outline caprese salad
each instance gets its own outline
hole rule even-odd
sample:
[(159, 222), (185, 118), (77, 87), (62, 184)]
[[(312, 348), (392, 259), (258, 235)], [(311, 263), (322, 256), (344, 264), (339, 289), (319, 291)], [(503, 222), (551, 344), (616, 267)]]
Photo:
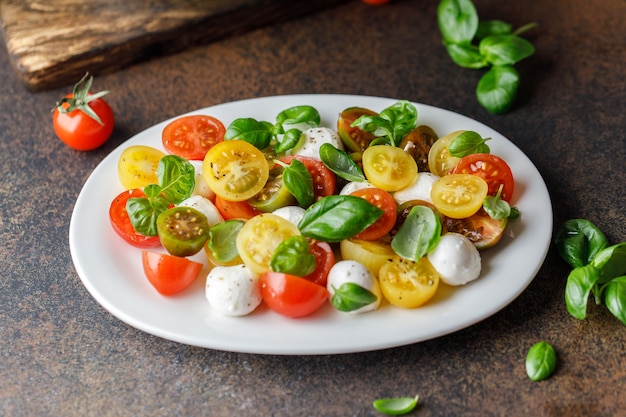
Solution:
[[(418, 123), (417, 108), (403, 99), (382, 110), (353, 107), (341, 111), (334, 127), (322, 127), (318, 110), (303, 104), (281, 111), (272, 122), (242, 116), (227, 126), (210, 115), (187, 115), (173, 120), (162, 130), (162, 150), (142, 145), (128, 146), (118, 160), (118, 177), (125, 190), (112, 201), (109, 212), (112, 227), (123, 240), (142, 251), (143, 271), (158, 293), (168, 296), (184, 291), (197, 279), (206, 279), (205, 294), (210, 307), (223, 315), (246, 316), (263, 303), (277, 313), (291, 318), (311, 315), (328, 301), (339, 312), (350, 314), (372, 312), (385, 302), (400, 308), (417, 308), (430, 301), (442, 284), (459, 287), (481, 277), (481, 252), (499, 243), (509, 220), (520, 214), (510, 205), (515, 184), (511, 169), (503, 159), (490, 153), (488, 139), (470, 130), (452, 131), (440, 137), (431, 127)], [(205, 255), (206, 262), (198, 262), (198, 253)]]

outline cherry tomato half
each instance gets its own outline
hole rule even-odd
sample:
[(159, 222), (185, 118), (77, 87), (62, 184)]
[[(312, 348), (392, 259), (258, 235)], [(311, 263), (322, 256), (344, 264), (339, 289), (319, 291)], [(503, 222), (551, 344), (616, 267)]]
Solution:
[(310, 251), (314, 256), (316, 260), (316, 268), (312, 273), (304, 277), (306, 279), (324, 287), (326, 287), (328, 275), (329, 271), (335, 263), (335, 256), (332, 247), (326, 242), (309, 239)]
[(112, 226), (116, 233), (128, 243), (139, 248), (148, 248), (160, 246), (160, 240), (158, 236), (146, 236), (137, 232), (131, 222), (126, 209), (126, 204), (129, 198), (138, 198), (145, 197), (144, 191), (137, 189), (133, 189), (124, 191), (114, 198), (111, 204), (109, 211), (109, 215)]
[[(95, 149), (101, 146), (108, 140), (112, 133), (114, 128), (114, 115), (112, 110), (108, 103), (102, 98), (97, 98), (86, 103), (98, 116), (102, 123), (95, 120), (86, 113), (80, 110), (74, 110), (68, 113), (61, 112), (57, 106), (54, 111), (52, 117), (54, 131), (58, 138), (68, 146), (76, 150), (87, 151)], [(69, 94), (64, 97), (69, 100), (74, 98), (74, 94)], [(69, 106), (68, 102), (61, 105), (67, 109)]]
[(208, 115), (190, 115), (177, 118), (166, 125), (162, 132), (162, 141), (164, 149), (170, 153), (177, 155), (190, 160), (202, 160), (210, 148), (216, 144), (224, 140), (225, 127), (220, 120)]
[(353, 192), (350, 194), (362, 198), (383, 211), (383, 214), (379, 217), (377, 221), (355, 236), (354, 239), (371, 240), (375, 240), (384, 236), (394, 227), (397, 216), (397, 210), (395, 201), (389, 193), (379, 188), (367, 187)]
[(229, 201), (217, 196), (215, 198), (215, 205), (222, 216), (224, 220), (239, 219), (249, 219), (261, 213), (253, 207), (246, 201)]
[(442, 177), (435, 181), (431, 190), (431, 200), (439, 212), (444, 215), (452, 218), (459, 219), (468, 217), (476, 213), (482, 206), (483, 201), (487, 194), (488, 187), (486, 181), (479, 176), (468, 174), (450, 174)]
[(362, 160), (364, 173), (370, 183), (386, 191), (397, 191), (410, 185), (415, 181), (418, 172), (417, 163), (409, 153), (397, 147), (385, 145), (377, 145), (368, 147), (363, 153)]
[(485, 179), (488, 185), (488, 195), (496, 195), (502, 184), (502, 190), (500, 198), (505, 201), (510, 202), (514, 189), (514, 178), (511, 170), (507, 163), (501, 158), (492, 154), (472, 154), (462, 158), (451, 170), (450, 173), (467, 174), (477, 175)]
[(336, 190), (336, 179), (335, 174), (326, 167), (320, 160), (308, 157), (297, 155), (299, 156), (288, 156), (281, 158), (281, 161), (289, 165), (294, 157), (304, 164), (311, 175), (313, 180), (314, 191), (315, 199), (316, 201), (323, 197), (335, 194)]
[(182, 291), (191, 285), (197, 278), (203, 266), (202, 264), (183, 257), (177, 257), (172, 255), (144, 250), (142, 253), (142, 262), (144, 272), (149, 281), (159, 293), (167, 296), (176, 294)]
[(328, 292), (326, 288), (304, 278), (289, 274), (273, 272), (267, 272), (261, 275), (261, 292), (265, 303), (272, 310), (284, 316), (295, 318), (303, 317), (311, 314), (317, 310), (324, 304), (328, 297)]
[(379, 280), (382, 292), (386, 299), (393, 305), (404, 308), (415, 308), (421, 306), (432, 298), (435, 294), (438, 288), (440, 280), (440, 276), (426, 257), (422, 257), (416, 262), (400, 258), (399, 256), (394, 256), (387, 261), (380, 269)]
[(360, 152), (364, 151), (375, 137), (372, 133), (364, 131), (357, 127), (351, 127), (352, 123), (361, 116), (365, 115), (370, 116), (377, 115), (377, 113), (367, 108), (355, 107), (350, 107), (341, 112), (338, 118), (337, 125), (338, 133), (345, 146), (350, 150), (354, 152)]
[(144, 145), (135, 145), (127, 147), (122, 153), (118, 161), (118, 177), (122, 186), (126, 189), (143, 188), (150, 184), (158, 184), (157, 170), (159, 162), (166, 155), (161, 151), (152, 147)]

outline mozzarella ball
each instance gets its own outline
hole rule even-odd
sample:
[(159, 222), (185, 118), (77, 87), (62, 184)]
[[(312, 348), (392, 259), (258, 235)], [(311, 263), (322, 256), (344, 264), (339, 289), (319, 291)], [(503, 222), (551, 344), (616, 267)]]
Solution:
[(377, 301), (346, 313), (353, 314), (357, 314), (375, 310), (379, 307), (382, 298), (382, 294), (377, 280), (368, 268), (359, 262), (351, 260), (343, 260), (336, 263), (329, 272), (327, 280), (327, 290), (329, 291), (331, 300), (335, 293), (335, 290), (340, 288), (344, 283), (354, 283), (371, 292), (377, 297)]
[(192, 193), (194, 195), (200, 195), (207, 198), (211, 200), (215, 198), (215, 193), (211, 190), (206, 181), (202, 173), (202, 169), (203, 161), (197, 160), (190, 160), (189, 162), (193, 165), (195, 173), (194, 176), (195, 182), (194, 189)]
[(359, 182), (348, 182), (341, 190), (339, 194), (342, 195), (348, 195), (352, 193), (361, 189), (368, 188), (376, 188), (374, 185), (367, 181), (363, 181)]
[(286, 206), (275, 210), (272, 213), (281, 217), (289, 221), (293, 224), (297, 226), (300, 221), (304, 215), (305, 209), (301, 207), (297, 206)]
[(337, 132), (332, 129), (324, 127), (309, 128), (303, 132), (299, 143), (293, 151), (293, 154), (317, 159), (320, 160), (320, 155), (319, 150), (322, 145), (326, 143), (330, 143), (337, 148), (343, 150), (343, 144)]
[(233, 266), (218, 266), (213, 268), (207, 277), (205, 291), (205, 295), (211, 307), (216, 311), (221, 314), (229, 316), (242, 316), (251, 313), (261, 303), (262, 299), (259, 277), (244, 265), (237, 265)]
[(423, 200), (432, 203), (431, 194), (432, 185), (440, 178), (438, 176), (429, 172), (422, 172), (417, 175), (416, 179), (412, 184), (405, 188), (397, 191), (392, 195), (398, 206), (410, 200)]
[(481, 271), (481, 260), (479, 252), (469, 239), (463, 235), (456, 233), (447, 233), (441, 237), (437, 245), (427, 256), (432, 265), (440, 275), (442, 281), (447, 284), (454, 286), (463, 285), (478, 278)]
[(208, 199), (202, 196), (198, 195), (193, 195), (177, 205), (182, 206), (191, 207), (197, 210), (206, 216), (209, 224), (211, 226), (223, 221), (223, 219), (216, 206)]

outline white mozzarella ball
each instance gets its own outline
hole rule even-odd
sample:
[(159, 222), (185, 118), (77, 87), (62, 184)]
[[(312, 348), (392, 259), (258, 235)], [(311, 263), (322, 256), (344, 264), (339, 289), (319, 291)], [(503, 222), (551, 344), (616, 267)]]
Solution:
[(287, 206), (276, 209), (272, 213), (281, 217), (289, 221), (293, 224), (297, 226), (300, 221), (304, 215), (305, 209), (301, 207), (297, 206)]
[(374, 185), (367, 181), (363, 181), (359, 182), (353, 181), (355, 182), (348, 182), (341, 190), (339, 194), (342, 195), (348, 195), (358, 190), (366, 188), (376, 188)]
[(244, 265), (237, 265), (233, 266), (218, 266), (213, 268), (207, 277), (205, 291), (205, 295), (210, 305), (213, 309), (221, 314), (229, 316), (242, 316), (251, 313), (261, 303), (262, 299), (259, 277)]
[(431, 194), (432, 185), (440, 178), (438, 176), (429, 172), (420, 172), (417, 176), (416, 180), (412, 184), (405, 188), (392, 193), (397, 205), (400, 205), (408, 201), (415, 200), (423, 200), (432, 203)]
[(324, 127), (309, 128), (303, 132), (299, 143), (293, 151), (293, 154), (317, 159), (320, 160), (320, 155), (319, 150), (322, 145), (326, 143), (330, 143), (337, 148), (343, 150), (343, 144), (337, 132), (332, 129)]
[(203, 161), (195, 160), (188, 161), (193, 165), (195, 173), (194, 176), (195, 182), (194, 189), (192, 193), (194, 195), (200, 195), (205, 197), (209, 199), (214, 199), (215, 193), (211, 190), (206, 181), (202, 173), (202, 169)]
[(327, 290), (329, 291), (331, 300), (336, 290), (346, 283), (354, 283), (371, 292), (377, 297), (377, 301), (347, 313), (352, 314), (357, 314), (375, 310), (379, 307), (382, 297), (381, 290), (377, 280), (368, 268), (359, 262), (352, 260), (343, 260), (336, 263), (329, 272), (327, 280)]
[(215, 205), (208, 199), (202, 196), (198, 195), (193, 195), (177, 205), (182, 206), (191, 207), (197, 210), (206, 216), (207, 219), (210, 226), (212, 226), (223, 221), (223, 219), (219, 211)]
[(481, 271), (481, 260), (479, 252), (469, 239), (463, 235), (456, 233), (447, 233), (441, 237), (437, 245), (427, 256), (432, 265), (440, 275), (442, 281), (447, 284), (454, 286), (463, 285), (478, 278)]

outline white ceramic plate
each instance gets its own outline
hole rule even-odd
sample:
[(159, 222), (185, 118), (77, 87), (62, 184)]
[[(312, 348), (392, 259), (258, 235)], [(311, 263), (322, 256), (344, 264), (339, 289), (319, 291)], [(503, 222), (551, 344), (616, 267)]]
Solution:
[[(77, 271), (87, 289), (101, 305), (119, 319), (136, 328), (163, 338), (191, 345), (221, 350), (265, 354), (301, 355), (312, 354), (334, 354), (375, 350), (415, 343), (448, 334), (472, 325), (494, 314), (509, 304), (529, 285), (543, 263), (550, 243), (552, 228), (552, 211), (550, 198), (543, 179), (531, 161), (512, 143), (496, 131), (476, 121), (452, 112), (417, 103), (419, 124), (428, 124), (441, 136), (458, 129), (473, 130), (493, 139), (488, 143), (493, 153), (502, 157), (510, 164), (516, 180), (513, 204), (521, 210), (521, 218), (509, 223), (506, 234), (498, 246), (483, 253), (483, 269), (480, 279), (462, 287), (440, 289), (434, 299), (427, 305), (417, 309), (405, 310), (386, 305), (377, 311), (361, 315), (347, 315), (334, 311), (329, 304), (308, 318), (288, 319), (262, 307), (249, 316), (236, 318), (220, 316), (212, 310), (204, 297), (204, 279), (200, 279), (190, 288), (175, 297), (164, 297), (157, 293), (144, 276), (141, 264), (141, 251), (125, 244), (111, 228), (108, 217), (109, 204), (123, 190), (117, 177), (117, 163), (122, 150), (131, 145), (147, 144), (161, 149), (160, 134), (167, 121), (145, 130), (123, 144), (104, 159), (87, 180), (76, 202), (69, 229), (70, 250)], [(209, 114), (220, 119), (227, 127), (234, 118), (253, 117), (260, 120), (273, 121), (278, 112), (295, 105), (312, 105), (320, 112), (323, 126), (335, 127), (338, 113), (347, 107), (360, 106), (379, 111), (394, 103), (396, 99), (340, 95), (293, 95), (252, 99), (218, 105), (193, 112)]]

